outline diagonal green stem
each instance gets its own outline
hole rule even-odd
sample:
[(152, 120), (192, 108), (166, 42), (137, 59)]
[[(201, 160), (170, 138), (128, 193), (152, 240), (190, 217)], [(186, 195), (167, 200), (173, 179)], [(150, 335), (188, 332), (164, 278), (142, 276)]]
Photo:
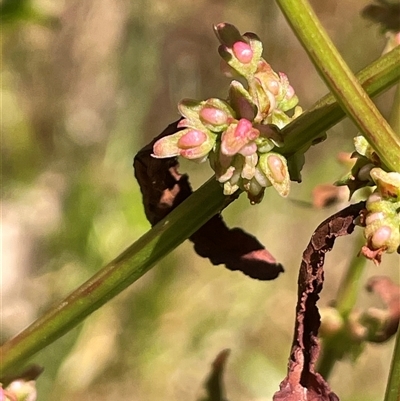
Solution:
[[(223, 196), (219, 186), (213, 178), (203, 186), (161, 222), (80, 287), (24, 330), (6, 343), (0, 349), (0, 376), (19, 369), (26, 359), (53, 342), (78, 324), (86, 317), (143, 275), (159, 260), (169, 253), (216, 213), (224, 208), (232, 199)], [(295, 143), (298, 149), (341, 120), (344, 116), (339, 105), (335, 102), (332, 96), (324, 96), (310, 111), (305, 113), (284, 129), (287, 139), (285, 154), (291, 154), (296, 150), (291, 143)], [(374, 95), (381, 93), (400, 79), (400, 69), (397, 63), (399, 52), (393, 51), (363, 70), (358, 76), (369, 94)]]
[[(328, 94), (322, 98), (310, 109), (306, 111), (288, 125), (284, 127), (283, 131), (285, 139), (285, 143), (283, 147), (279, 148), (279, 152), (288, 156), (294, 153), (310, 142), (314, 140), (324, 131), (335, 125), (339, 121), (345, 117), (345, 113), (336, 101), (332, 94)], [(360, 71), (356, 76), (369, 96), (373, 97), (381, 93), (386, 89), (392, 86), (400, 80), (400, 45), (390, 52), (376, 60), (366, 68)]]
[(142, 276), (159, 260), (165, 256), (191, 235), (207, 221), (235, 198), (224, 196), (219, 185), (213, 177), (183, 203), (121, 254), (61, 302), (12, 339), (5, 343), (1, 348), (0, 360), (1, 364), (0, 377), (20, 367), (24, 360), (54, 341), (73, 328), (87, 316)]
[(319, 73), (341, 106), (373, 147), (383, 162), (390, 170), (400, 172), (400, 139), (393, 131), (361, 86), (358, 81), (344, 61), (323, 28), (307, 0), (277, 0), (278, 4), (295, 33), (310, 57)]

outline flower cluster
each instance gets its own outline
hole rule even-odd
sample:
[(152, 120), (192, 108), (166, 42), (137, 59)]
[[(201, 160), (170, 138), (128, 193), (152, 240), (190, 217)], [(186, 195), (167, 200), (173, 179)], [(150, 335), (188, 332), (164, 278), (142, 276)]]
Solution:
[(372, 193), (368, 196), (366, 204), (366, 209), (362, 216), (360, 223), (365, 227), (364, 233), (367, 243), (362, 249), (360, 253), (378, 265), (381, 261), (382, 252), (392, 253), (397, 250), (400, 254), (400, 173), (383, 171), (383, 166), (379, 157), (364, 137), (360, 135), (354, 138), (354, 143), (356, 151), (352, 154), (352, 158), (356, 160), (352, 167), (351, 172), (342, 179), (337, 182), (336, 185), (347, 185), (351, 195), (357, 190), (366, 187), (375, 187)]
[(256, 203), (261, 201), (265, 188), (272, 185), (283, 196), (288, 196), (290, 179), (286, 159), (273, 149), (283, 145), (283, 138), (279, 130), (301, 113), (301, 108), (297, 106), (292, 117), (285, 113), (297, 105), (298, 99), (285, 74), (274, 72), (269, 64), (262, 57), (262, 43), (254, 33), (247, 33), (242, 36), (234, 26), (226, 23), (221, 23), (213, 28), (220, 42), (219, 52), (223, 60), (222, 70), (228, 75), (246, 82), (246, 86), (236, 79), (231, 82), (227, 100), (212, 98), (204, 101), (182, 100), (178, 107), (183, 118), (178, 125), (181, 130), (172, 135), (159, 139), (153, 146), (153, 157), (160, 158), (180, 156), (200, 162), (208, 159), (218, 181), (223, 184), (224, 194), (229, 195), (240, 189), (246, 191), (251, 202)]
[(364, 235), (367, 240), (367, 244), (361, 249), (361, 254), (372, 260), (378, 265), (381, 260), (381, 256), (383, 252), (392, 253), (396, 251), (400, 252), (400, 173), (390, 172), (386, 172), (380, 168), (373, 168), (370, 172), (370, 176), (376, 185), (376, 189), (368, 198), (366, 204), (366, 212), (362, 222), (365, 226)]

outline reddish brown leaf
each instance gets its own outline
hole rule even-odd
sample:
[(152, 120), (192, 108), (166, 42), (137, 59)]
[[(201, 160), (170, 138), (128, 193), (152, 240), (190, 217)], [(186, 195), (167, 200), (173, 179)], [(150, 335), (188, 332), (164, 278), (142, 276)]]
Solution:
[[(219, 214), (214, 216), (195, 233), (190, 238), (194, 245), (196, 251), (200, 256), (209, 258), (214, 265), (223, 264), (230, 270), (239, 270), (251, 277), (262, 280), (270, 280), (275, 278), (283, 271), (283, 267), (275, 259), (255, 237), (238, 228), (228, 229)], [(181, 175), (178, 171), (179, 164), (176, 158), (157, 159), (151, 156), (154, 142), (160, 138), (174, 133), (179, 130), (177, 126), (178, 121), (168, 126), (156, 139), (139, 151), (134, 160), (135, 176), (141, 188), (146, 217), (153, 226), (163, 218), (193, 192), (186, 174)]]
[(274, 401), (339, 401), (338, 397), (332, 392), (322, 376), (315, 371), (315, 365), (320, 349), (318, 338), (318, 331), (320, 324), (320, 316), (316, 303), (319, 298), (319, 293), (322, 289), (324, 277), (323, 264), (324, 266), (325, 253), (331, 250), (337, 237), (350, 234), (354, 229), (354, 220), (366, 204), (362, 202), (346, 208), (330, 217), (321, 224), (313, 234), (303, 256), (298, 279), (298, 300), (296, 312), (295, 332), (288, 367), (288, 375), (280, 385), (280, 390), (274, 396)]

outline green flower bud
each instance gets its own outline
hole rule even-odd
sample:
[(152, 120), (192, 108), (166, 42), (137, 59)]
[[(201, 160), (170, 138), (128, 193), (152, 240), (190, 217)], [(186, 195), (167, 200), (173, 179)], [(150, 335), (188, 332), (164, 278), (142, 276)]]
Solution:
[(235, 112), (233, 110), (226, 101), (216, 98), (212, 98), (202, 103), (202, 107), (199, 112), (199, 116), (201, 121), (205, 127), (211, 131), (216, 132), (220, 132), (224, 131), (235, 116)]
[(277, 153), (269, 152), (271, 153), (262, 154), (259, 159), (259, 165), (258, 165), (260, 169), (268, 179), (281, 196), (285, 197), (289, 194), (290, 186), (290, 178), (286, 160), (283, 156)]
[(213, 27), (215, 32), (221, 44), (221, 45), (218, 49), (221, 57), (239, 74), (246, 78), (250, 78), (255, 72), (257, 68), (257, 64), (261, 57), (262, 51), (262, 43), (256, 35), (252, 33), (247, 33), (242, 36), (237, 29), (237, 28), (230, 24), (226, 23), (221, 23)]
[(204, 159), (213, 148), (216, 140), (216, 136), (210, 133), (190, 128), (187, 128), (169, 136), (163, 137), (154, 143), (152, 156), (156, 158), (164, 158), (180, 156), (190, 159), (195, 159), (200, 160)]
[(380, 168), (373, 168), (370, 172), (371, 177), (376, 184), (380, 193), (384, 198), (391, 197), (395, 198), (400, 201), (400, 173), (394, 172), (386, 172)]
[(337, 333), (342, 329), (344, 324), (343, 319), (337, 309), (332, 307), (326, 307), (320, 309), (321, 319), (321, 324), (319, 330), (319, 334), (324, 338), (333, 336)]

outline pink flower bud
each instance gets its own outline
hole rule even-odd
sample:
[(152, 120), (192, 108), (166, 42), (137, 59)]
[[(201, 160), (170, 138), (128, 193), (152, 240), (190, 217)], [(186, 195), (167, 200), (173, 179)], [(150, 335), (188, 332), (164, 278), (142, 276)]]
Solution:
[(253, 137), (249, 137), (251, 136), (252, 128), (252, 123), (248, 120), (243, 118), (238, 121), (238, 122), (237, 126), (235, 130), (235, 137), (239, 139), (240, 138), (246, 138), (250, 140), (256, 139), (257, 136)]
[(210, 107), (204, 107), (200, 112), (199, 114), (202, 121), (209, 124), (218, 126), (227, 123), (228, 116), (226, 112), (222, 110), (216, 108)]
[(228, 128), (222, 135), (221, 148), (221, 152), (225, 155), (232, 156), (238, 153), (243, 147), (256, 139), (260, 134), (258, 130), (254, 128), (249, 120), (241, 118), (237, 123), (232, 123)]
[(275, 181), (279, 183), (282, 183), (285, 179), (286, 168), (285, 167), (281, 159), (278, 157), (274, 155), (269, 155), (267, 160), (268, 166)]
[(182, 149), (186, 149), (193, 148), (199, 146), (204, 143), (207, 139), (207, 135), (203, 132), (198, 130), (193, 129), (191, 130), (190, 130), (181, 137), (179, 139), (177, 143), (177, 146)]
[(385, 243), (387, 243), (391, 236), (392, 232), (391, 228), (387, 226), (380, 226), (373, 235), (371, 239), (371, 244), (375, 250), (376, 249), (382, 248), (388, 244)]
[(233, 52), (236, 57), (241, 63), (246, 64), (247, 64), (251, 62), (253, 57), (253, 52), (250, 45), (246, 42), (238, 41), (233, 44)]

